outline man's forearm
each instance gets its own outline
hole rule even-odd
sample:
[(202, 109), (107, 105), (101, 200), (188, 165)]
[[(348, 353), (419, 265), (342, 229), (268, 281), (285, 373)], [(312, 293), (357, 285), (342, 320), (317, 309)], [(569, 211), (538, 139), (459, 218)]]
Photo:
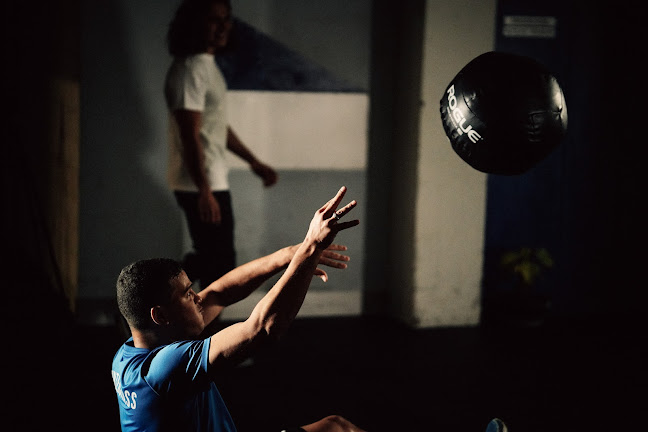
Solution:
[(203, 291), (206, 301), (210, 297), (222, 306), (230, 305), (242, 300), (247, 297), (264, 282), (282, 270), (286, 268), (294, 254), (298, 246), (290, 246), (279, 250), (266, 256), (259, 258), (237, 267), (226, 274), (214, 282)]
[(232, 152), (242, 159), (246, 161), (248, 164), (252, 165), (258, 162), (255, 155), (245, 146), (232, 129), (228, 127), (227, 138), (227, 148)]
[(251, 318), (257, 319), (265, 323), (266, 333), (276, 336), (282, 334), (296, 316), (302, 305), (323, 251), (313, 242), (305, 242), (300, 244), (285, 272), (279, 280), (257, 305), (252, 313)]

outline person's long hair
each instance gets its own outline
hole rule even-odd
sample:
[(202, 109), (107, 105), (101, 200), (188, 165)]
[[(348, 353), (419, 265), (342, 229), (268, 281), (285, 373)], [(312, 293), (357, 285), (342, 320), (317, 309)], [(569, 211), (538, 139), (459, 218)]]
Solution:
[(177, 10), (169, 26), (167, 34), (167, 46), (171, 55), (175, 57), (184, 57), (205, 52), (208, 48), (206, 26), (208, 13), (211, 7), (214, 3), (220, 3), (224, 4), (231, 10), (231, 4), (229, 0), (184, 0)]

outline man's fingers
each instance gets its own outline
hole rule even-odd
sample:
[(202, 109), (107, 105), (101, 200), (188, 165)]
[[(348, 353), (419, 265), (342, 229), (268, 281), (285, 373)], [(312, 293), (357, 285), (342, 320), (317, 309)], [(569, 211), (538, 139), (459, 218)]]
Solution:
[(334, 215), (335, 210), (341, 201), (345, 194), (347, 189), (343, 185), (339, 190), (334, 197), (327, 201), (318, 211), (318, 212), (323, 214), (326, 220)]
[(327, 213), (329, 210), (334, 212), (336, 208), (337, 208), (344, 196), (347, 190), (345, 186), (342, 186), (339, 190), (335, 196), (335, 197), (330, 200), (329, 201), (325, 207)]
[(348, 247), (343, 245), (336, 244), (332, 244), (325, 250), (330, 251), (336, 250), (340, 251), (344, 251), (348, 250)]
[(357, 201), (353, 200), (345, 206), (338, 210), (334, 212), (334, 216), (337, 221), (349, 212), (357, 205)]
[(327, 282), (328, 280), (328, 276), (326, 272), (325, 271), (318, 268), (317, 267), (314, 273), (314, 276), (318, 277), (323, 280), (321, 281)]
[(327, 250), (321, 255), (325, 258), (334, 259), (340, 261), (348, 261), (351, 259), (347, 256), (342, 254), (335, 253)]
[(340, 269), (345, 269), (349, 266), (346, 263), (332, 259), (322, 258), (321, 257), (320, 262), (321, 265), (325, 265), (329, 267)]
[(330, 267), (339, 268), (346, 268), (347, 266), (346, 262), (350, 261), (350, 257), (340, 254), (329, 253), (323, 254), (320, 258), (319, 263)]
[(339, 231), (347, 229), (356, 226), (361, 222), (358, 219), (350, 221), (336, 223), (335, 226), (336, 230)]

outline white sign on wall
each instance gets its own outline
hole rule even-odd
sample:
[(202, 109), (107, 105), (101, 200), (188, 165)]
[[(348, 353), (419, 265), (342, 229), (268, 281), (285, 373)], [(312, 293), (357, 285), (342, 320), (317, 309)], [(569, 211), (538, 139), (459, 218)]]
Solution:
[(556, 38), (557, 32), (557, 21), (556, 17), (550, 16), (516, 16), (511, 15), (504, 16), (502, 32), (503, 36), (513, 38), (533, 38), (552, 39)]

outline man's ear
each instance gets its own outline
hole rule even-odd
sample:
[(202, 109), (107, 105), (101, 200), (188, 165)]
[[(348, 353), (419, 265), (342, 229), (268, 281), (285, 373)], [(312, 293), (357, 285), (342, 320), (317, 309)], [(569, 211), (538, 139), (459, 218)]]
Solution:
[(158, 305), (151, 308), (150, 312), (151, 318), (156, 325), (160, 325), (164, 326), (169, 324), (169, 321), (165, 311), (164, 311), (163, 307)]

